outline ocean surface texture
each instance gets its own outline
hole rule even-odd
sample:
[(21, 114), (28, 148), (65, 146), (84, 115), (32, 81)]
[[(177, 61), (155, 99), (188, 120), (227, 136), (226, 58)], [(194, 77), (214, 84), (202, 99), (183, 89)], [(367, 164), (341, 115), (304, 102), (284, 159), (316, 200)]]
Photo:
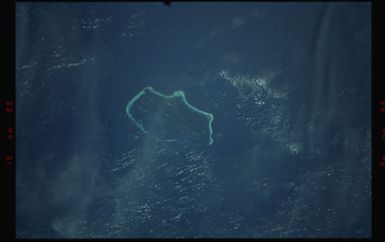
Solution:
[(347, 238), (371, 237), (371, 4), (367, 3), (175, 3), (168, 5), (161, 3), (34, 3), (18, 2), (16, 8), (16, 238)]

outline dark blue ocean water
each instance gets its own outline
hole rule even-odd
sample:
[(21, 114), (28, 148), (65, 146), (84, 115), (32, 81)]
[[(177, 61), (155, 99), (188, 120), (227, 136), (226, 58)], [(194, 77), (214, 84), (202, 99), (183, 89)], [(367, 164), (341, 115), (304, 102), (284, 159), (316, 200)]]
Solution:
[[(371, 236), (370, 103), (371, 38), (370, 3), (177, 3), (167, 6), (161, 3), (16, 3), (16, 122), (17, 134), (16, 217), (16, 238), (148, 238), (235, 237), (239, 238), (348, 237), (367, 237)], [(151, 117), (145, 122), (153, 132), (175, 137), (176, 142), (162, 142), (142, 133), (125, 112), (126, 103), (147, 85), (166, 95), (182, 89), (191, 105), (213, 115), (213, 145), (207, 145), (208, 125), (180, 103), (165, 110), (159, 101), (147, 99), (139, 111)]]

